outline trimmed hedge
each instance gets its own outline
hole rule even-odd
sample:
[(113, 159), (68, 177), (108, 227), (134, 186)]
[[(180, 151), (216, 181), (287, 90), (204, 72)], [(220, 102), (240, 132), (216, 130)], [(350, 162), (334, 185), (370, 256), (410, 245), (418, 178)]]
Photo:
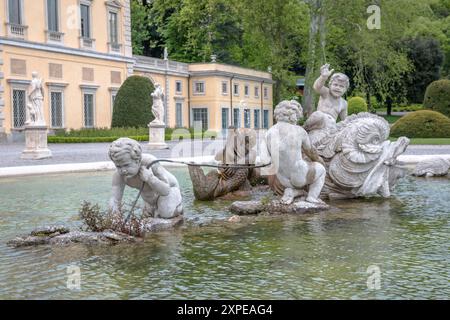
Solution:
[(391, 128), (391, 136), (396, 137), (405, 136), (411, 138), (450, 138), (450, 119), (444, 115), (438, 112), (427, 110), (422, 110), (407, 114), (397, 121)]
[(413, 105), (403, 106), (398, 106), (393, 108), (392, 111), (395, 112), (411, 112), (416, 111), (423, 110), (423, 105), (419, 104), (411, 104)]
[(68, 131), (62, 130), (55, 130), (55, 136), (62, 137), (85, 137), (92, 138), (99, 137), (132, 136), (141, 136), (148, 135), (148, 128), (88, 128), (82, 128), (84, 129), (72, 130)]
[(146, 127), (154, 118), (151, 110), (153, 102), (151, 94), (154, 90), (154, 87), (152, 83), (148, 78), (136, 75), (134, 75), (126, 79), (120, 88), (115, 99), (113, 110), (112, 127)]
[[(75, 130), (68, 132), (61, 131), (57, 132), (55, 136), (48, 136), (47, 143), (91, 143), (112, 142), (122, 137), (128, 137), (137, 141), (149, 141), (148, 129), (140, 128), (135, 129), (133, 128), (124, 129), (120, 128), (114, 128), (112, 129), (87, 129)], [(194, 133), (193, 129), (186, 130), (183, 132), (175, 133), (173, 129), (167, 127), (165, 134), (165, 140), (168, 141), (175, 140), (208, 138), (213, 139), (217, 138), (217, 133), (213, 131), (197, 132)]]
[[(50, 143), (95, 143), (108, 142), (112, 142), (120, 138), (121, 138), (121, 136), (111, 137), (70, 137), (52, 136), (48, 136), (47, 140), (49, 144)], [(148, 135), (146, 136), (130, 136), (128, 137), (137, 141), (146, 141), (150, 140)]]
[(439, 112), (449, 117), (450, 117), (450, 80), (446, 79), (441, 79), (443, 80), (434, 81), (427, 87), (424, 99), (424, 108)]
[(364, 98), (360, 97), (353, 97), (348, 100), (348, 113), (349, 115), (356, 114), (362, 112), (366, 112), (368, 111), (368, 107), (366, 102)]

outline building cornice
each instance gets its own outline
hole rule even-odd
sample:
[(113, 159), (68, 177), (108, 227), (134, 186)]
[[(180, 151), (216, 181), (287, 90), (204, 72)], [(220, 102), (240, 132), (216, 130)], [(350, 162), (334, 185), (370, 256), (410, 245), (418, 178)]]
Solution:
[(99, 87), (100, 89), (100, 85), (92, 84), (81, 84), (79, 85), (80, 89), (85, 90), (94, 90), (94, 91), (98, 89)]
[(70, 84), (66, 82), (57, 82), (47, 81), (46, 84), (48, 87), (63, 88), (67, 87)]
[(92, 51), (88, 51), (84, 50), (51, 44), (46, 44), (28, 41), (14, 39), (2, 37), (0, 37), (0, 44), (7, 45), (29, 49), (39, 50), (48, 52), (64, 54), (74, 55), (83, 57), (114, 61), (129, 63), (134, 63), (135, 59), (131, 57), (110, 54)]
[(165, 60), (151, 57), (135, 55), (134, 57), (136, 61), (134, 67), (135, 71), (147, 72), (159, 74), (179, 76), (182, 77), (188, 77), (190, 74), (188, 68), (188, 64), (180, 62), (169, 60)]
[(270, 78), (266, 78), (248, 75), (244, 75), (237, 73), (222, 71), (213, 70), (211, 71), (192, 71), (191, 70), (190, 75), (194, 77), (208, 77), (212, 76), (223, 77), (229, 78), (232, 77), (235, 79), (250, 81), (263, 82), (269, 84), (273, 84), (276, 82)]
[(157, 74), (166, 75), (170, 75), (182, 77), (188, 78), (190, 74), (187, 72), (181, 72), (171, 71), (164, 68), (159, 69), (161, 68), (148, 67), (141, 64), (134, 66), (134, 71), (140, 72), (144, 72)]
[(17, 85), (29, 86), (31, 84), (31, 80), (17, 79), (7, 79), (7, 83)]
[(119, 1), (115, 0), (107, 0), (109, 1), (105, 1), (105, 5), (110, 7), (114, 7), (118, 9), (121, 9), (123, 6)]

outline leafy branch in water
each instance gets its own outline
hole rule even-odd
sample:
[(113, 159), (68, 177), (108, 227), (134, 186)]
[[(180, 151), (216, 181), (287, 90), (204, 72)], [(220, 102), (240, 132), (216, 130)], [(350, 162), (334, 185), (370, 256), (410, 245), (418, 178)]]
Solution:
[(101, 210), (98, 204), (93, 205), (90, 202), (84, 201), (79, 211), (79, 215), (82, 220), (84, 225), (83, 228), (86, 231), (97, 232), (101, 232), (109, 230), (126, 234), (139, 237), (143, 237), (145, 234), (144, 227), (145, 229), (145, 223), (143, 217), (138, 217), (132, 213), (127, 221), (125, 221), (127, 216), (130, 214), (130, 210), (121, 205), (119, 210), (113, 212), (112, 210), (104, 211)]

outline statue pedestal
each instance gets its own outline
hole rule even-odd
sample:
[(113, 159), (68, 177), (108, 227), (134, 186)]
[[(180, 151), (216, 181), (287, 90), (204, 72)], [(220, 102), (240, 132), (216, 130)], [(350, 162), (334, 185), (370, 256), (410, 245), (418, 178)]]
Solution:
[(149, 141), (148, 148), (152, 150), (168, 149), (169, 148), (167, 144), (165, 142), (165, 125), (163, 124), (150, 123), (148, 126), (149, 126)]
[(21, 159), (36, 160), (48, 158), (52, 157), (52, 153), (47, 146), (47, 126), (25, 126), (25, 148), (21, 155)]

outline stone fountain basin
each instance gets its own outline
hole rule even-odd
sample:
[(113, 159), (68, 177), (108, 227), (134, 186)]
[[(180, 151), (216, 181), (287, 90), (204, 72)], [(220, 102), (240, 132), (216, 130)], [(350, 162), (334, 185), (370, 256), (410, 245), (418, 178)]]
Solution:
[[(82, 244), (93, 245), (97, 244), (114, 245), (120, 243), (134, 243), (142, 241), (143, 237), (137, 237), (112, 230), (106, 230), (102, 232), (94, 232), (78, 230), (70, 230), (69, 228), (62, 226), (46, 226), (48, 227), (37, 228), (30, 232), (30, 234), (19, 236), (9, 241), (7, 244), (12, 247), (23, 247), (41, 245), (67, 245), (77, 243)], [(150, 232), (161, 231), (175, 228), (183, 222), (183, 216), (179, 216), (172, 219), (149, 218), (144, 221), (145, 225), (145, 231)]]

